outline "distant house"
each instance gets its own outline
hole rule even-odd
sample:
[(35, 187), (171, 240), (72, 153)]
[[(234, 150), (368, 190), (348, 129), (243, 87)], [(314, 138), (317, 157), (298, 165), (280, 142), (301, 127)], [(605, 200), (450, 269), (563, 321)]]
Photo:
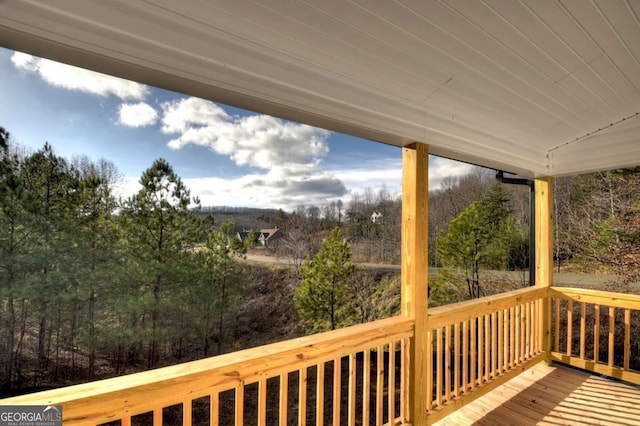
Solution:
[(282, 232), (277, 227), (270, 229), (261, 229), (258, 235), (257, 239), (259, 244), (263, 246), (267, 246), (271, 244), (275, 241), (279, 239), (283, 236)]
[(246, 242), (245, 241), (251, 232), (253, 230), (245, 229), (247, 228), (243, 228), (242, 230), (237, 232), (236, 235), (238, 239), (242, 242)]
[(371, 220), (373, 223), (377, 223), (381, 221), (382, 217), (382, 214), (378, 212), (374, 211), (371, 216)]

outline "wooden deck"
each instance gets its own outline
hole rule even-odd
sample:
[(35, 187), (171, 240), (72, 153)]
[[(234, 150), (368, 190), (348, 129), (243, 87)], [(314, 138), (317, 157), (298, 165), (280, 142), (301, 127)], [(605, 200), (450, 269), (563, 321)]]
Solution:
[(612, 425), (640, 425), (640, 388), (589, 374), (562, 366), (548, 366), (542, 362), (522, 374), (438, 422), (438, 426), (481, 425)]

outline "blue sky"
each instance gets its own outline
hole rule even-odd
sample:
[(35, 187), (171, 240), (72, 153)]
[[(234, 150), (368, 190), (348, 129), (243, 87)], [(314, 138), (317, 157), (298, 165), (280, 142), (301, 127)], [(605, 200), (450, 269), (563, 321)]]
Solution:
[[(203, 205), (225, 205), (293, 209), (301, 205), (321, 205), (338, 198), (347, 203), (352, 195), (370, 188), (376, 191), (383, 186), (393, 194), (399, 194), (401, 182), (401, 152), (399, 148), (295, 123), (112, 77), (0, 48), (0, 125), (8, 130), (16, 142), (33, 150), (40, 149), (46, 140), (53, 146), (57, 154), (69, 158), (84, 154), (94, 159), (105, 158), (115, 163), (123, 177), (118, 187), (119, 194), (125, 197), (137, 191), (140, 174), (158, 157), (166, 158), (194, 195), (199, 196)], [(442, 178), (448, 175), (458, 176), (470, 172), (471, 166), (432, 156), (430, 160), (430, 188), (437, 188)]]

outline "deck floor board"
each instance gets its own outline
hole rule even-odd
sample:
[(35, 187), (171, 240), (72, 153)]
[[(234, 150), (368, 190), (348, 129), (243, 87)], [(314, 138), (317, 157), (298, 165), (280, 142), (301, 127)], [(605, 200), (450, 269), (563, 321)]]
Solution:
[(640, 387), (611, 380), (559, 365), (548, 366), (544, 363), (540, 363), (496, 389), (434, 424), (441, 426), (480, 425), (494, 426), (499, 425), (549, 425), (553, 426), (568, 425), (640, 425)]

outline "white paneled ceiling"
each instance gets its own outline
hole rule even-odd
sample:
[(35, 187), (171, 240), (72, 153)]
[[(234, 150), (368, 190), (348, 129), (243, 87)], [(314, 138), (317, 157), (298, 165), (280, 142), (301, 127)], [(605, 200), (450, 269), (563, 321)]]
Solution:
[(305, 0), (144, 0), (0, 0), (0, 45), (68, 63), (245, 108), (401, 146), (416, 141), (429, 143), (435, 154), (529, 175), (556, 175), (640, 165), (640, 0)]

